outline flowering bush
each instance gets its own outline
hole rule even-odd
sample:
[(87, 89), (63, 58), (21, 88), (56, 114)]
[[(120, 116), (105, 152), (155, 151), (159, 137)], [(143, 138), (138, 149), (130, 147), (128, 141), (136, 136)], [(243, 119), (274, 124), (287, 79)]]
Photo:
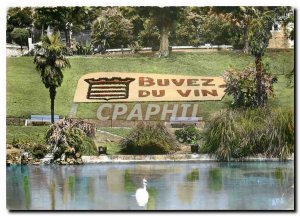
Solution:
[[(226, 83), (227, 88), (226, 88), (225, 92), (233, 96), (233, 101), (232, 103), (233, 107), (259, 107), (259, 97), (261, 97), (258, 92), (257, 72), (254, 66), (249, 65), (242, 71), (238, 71), (234, 68), (225, 71), (223, 76)], [(261, 79), (263, 92), (263, 97), (267, 98), (269, 96), (274, 96), (273, 85), (278, 80), (275, 76), (271, 74), (266, 72), (268, 68), (267, 63), (264, 67), (264, 72)]]

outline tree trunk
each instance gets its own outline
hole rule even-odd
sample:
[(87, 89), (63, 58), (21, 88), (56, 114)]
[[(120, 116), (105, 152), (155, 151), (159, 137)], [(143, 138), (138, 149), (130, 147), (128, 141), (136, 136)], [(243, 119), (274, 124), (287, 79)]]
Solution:
[(49, 90), (50, 94), (51, 106), (51, 122), (53, 125), (54, 121), (54, 104), (56, 93), (56, 87), (52, 86), (50, 86)]
[(258, 95), (257, 96), (258, 102), (258, 106), (265, 106), (266, 100), (267, 99), (266, 96), (265, 90), (262, 83), (263, 75), (261, 59), (261, 54), (257, 54), (255, 57), (256, 71), (257, 87), (257, 91)]
[(247, 28), (244, 28), (244, 32), (243, 30), (244, 35), (244, 39), (245, 39), (243, 52), (247, 54), (249, 54), (249, 42), (247, 36), (247, 30), (248, 32)]
[(159, 51), (160, 57), (168, 57), (169, 55), (169, 41), (168, 37), (169, 29), (167, 26), (163, 25), (161, 30), (160, 37), (160, 47)]

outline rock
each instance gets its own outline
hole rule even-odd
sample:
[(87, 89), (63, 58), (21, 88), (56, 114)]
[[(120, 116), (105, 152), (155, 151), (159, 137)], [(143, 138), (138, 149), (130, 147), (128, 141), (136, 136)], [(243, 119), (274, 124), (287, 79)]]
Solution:
[(107, 142), (111, 142), (111, 140), (110, 139), (106, 139)]
[(12, 164), (14, 163), (10, 160), (7, 160), (6, 163), (7, 167), (8, 166)]
[(44, 158), (40, 160), (42, 162), (40, 163), (46, 164), (50, 164), (53, 160), (53, 155), (51, 154), (47, 154)]
[(62, 165), (66, 165), (69, 164), (65, 161), (60, 161), (60, 164)]
[(67, 158), (66, 161), (68, 163), (70, 163), (71, 159), (69, 158)]
[(22, 159), (21, 162), (22, 165), (27, 165), (28, 164), (28, 160), (24, 159), (26, 160)]
[(75, 163), (72, 159), (69, 163), (71, 165), (73, 165)]
[(81, 156), (81, 154), (79, 153), (77, 153), (75, 154), (76, 158), (80, 158)]
[(84, 163), (83, 162), (81, 158), (78, 158), (76, 161), (76, 163), (80, 165)]
[(63, 161), (65, 160), (65, 156), (64, 152), (61, 156), (60, 160)]

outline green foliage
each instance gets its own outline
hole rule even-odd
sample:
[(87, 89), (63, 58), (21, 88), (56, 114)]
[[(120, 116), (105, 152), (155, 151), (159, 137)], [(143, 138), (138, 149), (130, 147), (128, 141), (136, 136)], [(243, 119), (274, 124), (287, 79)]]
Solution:
[(75, 51), (77, 55), (91, 55), (93, 54), (93, 50), (92, 43), (87, 41), (86, 40), (84, 44), (84, 42), (76, 43), (75, 47), (76, 47), (74, 51)]
[(274, 20), (274, 13), (271, 11), (266, 11), (262, 12), (258, 10), (253, 9), (255, 14), (253, 18), (251, 20), (248, 27), (247, 38), (248, 42), (249, 40), (249, 45), (251, 54), (255, 56), (259, 55), (263, 55), (269, 43), (269, 39), (271, 38), (271, 31)]
[(94, 125), (92, 125), (83, 121), (71, 119), (64, 119), (52, 125), (47, 132), (46, 137), (47, 142), (50, 146), (50, 150), (54, 153), (54, 159), (59, 158), (63, 153), (72, 151), (73, 148), (75, 153), (77, 153), (89, 155), (93, 155), (97, 154), (97, 149), (95, 144), (91, 138), (95, 136), (95, 129)]
[(123, 146), (122, 152), (132, 154), (163, 154), (171, 152), (174, 148), (174, 140), (171, 134), (164, 125), (160, 124), (161, 123), (155, 124), (150, 124), (140, 123), (126, 138), (121, 141), (121, 143)]
[(232, 44), (237, 42), (231, 40), (237, 40), (237, 39), (233, 37), (237, 36), (240, 37), (240, 29), (232, 24), (221, 16), (213, 15), (209, 16), (205, 16), (203, 19), (201, 27), (202, 29), (202, 38), (201, 36), (202, 43), (210, 43), (214, 45)]
[(7, 32), (11, 32), (14, 28), (23, 28), (30, 27), (33, 21), (32, 12), (33, 12), (32, 8), (28, 7), (20, 8), (22, 7), (9, 7), (7, 13)]
[(175, 133), (176, 139), (181, 143), (196, 144), (202, 137), (201, 133), (200, 132), (195, 126), (191, 125), (192, 126), (187, 126), (182, 129), (176, 130)]
[(205, 142), (201, 149), (202, 152), (216, 155), (217, 158), (221, 160), (229, 160), (232, 158), (240, 158), (262, 154), (268, 157), (277, 157), (284, 160), (294, 152), (294, 114), (292, 110), (286, 110), (263, 108), (256, 108), (258, 109), (235, 110), (222, 110), (209, 121), (209, 125), (204, 134)]
[(34, 145), (31, 151), (32, 154), (34, 158), (42, 159), (47, 153), (48, 151), (47, 146), (42, 144), (38, 144)]
[(27, 29), (23, 28), (14, 28), (12, 32), (10, 34), (13, 40), (20, 45), (21, 45), (21, 47), (26, 44), (27, 44), (27, 40), (29, 36), (29, 31)]
[(147, 47), (151, 47), (158, 46), (159, 44), (159, 30), (155, 24), (151, 19), (147, 18), (145, 18), (143, 22), (143, 30), (141, 30), (138, 36), (138, 40), (139, 40), (142, 46)]
[(36, 66), (36, 70), (40, 72), (40, 75), (44, 84), (46, 88), (53, 87), (55, 88), (60, 86), (63, 80), (63, 76), (62, 69), (70, 67), (69, 61), (63, 54), (65, 47), (64, 45), (60, 43), (60, 38), (59, 34), (56, 34), (50, 37), (46, 36), (42, 39), (42, 46), (38, 48), (37, 53), (34, 58), (34, 63)]
[(183, 11), (181, 16), (180, 16), (175, 29), (171, 32), (170, 39), (172, 45), (189, 45), (196, 46), (200, 45), (200, 29), (202, 25), (203, 18), (198, 10), (194, 10), (190, 7), (186, 7)]
[[(232, 105), (234, 108), (243, 107), (259, 107), (259, 93), (257, 89), (258, 82), (257, 81), (257, 71), (252, 65), (248, 65), (244, 70), (240, 72), (235, 69), (231, 68), (231, 69), (225, 71), (223, 76), (226, 84), (226, 88), (225, 92), (233, 96), (233, 100)], [(277, 82), (277, 78), (273, 75), (271, 73), (267, 73), (267, 70), (265, 69), (262, 78), (262, 87), (265, 93), (264, 97), (267, 98), (267, 96), (274, 96), (273, 83)], [(263, 68), (268, 68), (268, 65), (267, 65)]]
[(111, 7), (113, 8), (108, 8), (102, 11), (100, 16), (93, 22), (91, 36), (93, 44), (99, 45), (104, 48), (118, 48), (122, 45), (124, 46), (129, 45), (133, 37), (132, 34), (133, 26), (129, 19), (126, 19), (122, 14), (119, 8), (115, 7)]

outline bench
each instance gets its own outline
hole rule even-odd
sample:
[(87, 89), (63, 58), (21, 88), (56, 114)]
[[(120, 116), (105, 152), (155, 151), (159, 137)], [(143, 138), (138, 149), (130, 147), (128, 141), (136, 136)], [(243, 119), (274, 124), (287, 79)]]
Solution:
[(197, 123), (202, 120), (202, 117), (171, 117), (170, 120), (169, 125), (170, 123), (171, 127), (183, 127), (187, 125), (192, 125), (197, 126)]
[[(51, 115), (32, 115), (31, 114), (30, 119), (26, 119), (25, 122), (25, 126), (28, 126), (29, 124), (36, 125), (44, 125), (48, 123), (51, 123)], [(54, 115), (54, 122), (56, 122), (60, 120), (59, 115)]]

